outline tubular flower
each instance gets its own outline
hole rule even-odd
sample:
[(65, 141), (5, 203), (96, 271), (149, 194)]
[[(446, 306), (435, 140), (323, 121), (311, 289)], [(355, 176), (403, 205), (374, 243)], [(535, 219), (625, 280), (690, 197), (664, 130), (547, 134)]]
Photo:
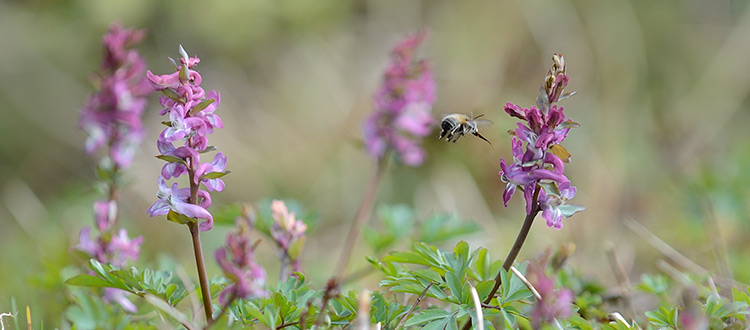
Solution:
[[(300, 272), (299, 260), (299, 256), (305, 241), (305, 233), (307, 229), (307, 225), (303, 222), (295, 218), (294, 212), (290, 212), (283, 201), (278, 200), (274, 200), (271, 204), (272, 217), (274, 222), (270, 230), (271, 235), (277, 245), (280, 257), (282, 258), (282, 263), (287, 264), (291, 264), (293, 272)], [(281, 274), (283, 279), (287, 274)]]
[[(116, 194), (120, 172), (129, 167), (137, 149), (141, 144), (144, 134), (141, 118), (147, 103), (146, 96), (151, 92), (144, 74), (146, 63), (136, 49), (130, 49), (140, 42), (146, 32), (142, 30), (124, 29), (118, 24), (112, 24), (103, 38), (104, 55), (99, 72), (92, 77), (99, 90), (90, 97), (81, 110), (79, 126), (87, 135), (84, 145), (84, 151), (90, 155), (106, 145), (108, 153), (101, 161), (99, 169), (108, 173), (103, 181), (108, 185), (110, 199), (105, 201), (94, 202), (94, 215), (97, 232), (92, 238), (91, 228), (85, 226), (80, 230), (78, 243), (72, 248), (86, 257), (121, 268), (126, 266), (129, 260), (137, 260), (143, 237), (130, 238), (125, 229), (117, 229), (118, 205)], [(126, 292), (118, 289), (108, 288), (104, 291), (103, 299), (108, 302), (115, 302), (131, 313), (136, 312), (136, 306), (128, 300)]]
[(555, 280), (545, 274), (543, 263), (537, 262), (530, 263), (527, 277), (529, 281), (537, 291), (541, 297), (535, 303), (530, 315), (532, 325), (534, 329), (540, 329), (542, 324), (551, 322), (558, 318), (568, 318), (572, 313), (572, 305), (574, 297), (573, 292), (568, 288), (555, 289)]
[(86, 153), (91, 154), (107, 144), (109, 148), (109, 156), (117, 167), (124, 168), (129, 166), (137, 148), (143, 140), (144, 133), (141, 117), (147, 103), (146, 97), (150, 92), (144, 73), (146, 63), (138, 52), (129, 48), (140, 42), (144, 35), (144, 30), (123, 29), (120, 25), (113, 24), (103, 39), (104, 51), (104, 58), (101, 64), (101, 71), (93, 77), (99, 88), (98, 92), (91, 96), (81, 110), (79, 126), (88, 135), (84, 147)]
[(566, 205), (567, 201), (575, 196), (576, 190), (564, 173), (565, 168), (564, 163), (569, 161), (570, 155), (561, 144), (571, 128), (579, 126), (576, 122), (566, 118), (563, 107), (552, 104), (569, 97), (576, 93), (563, 93), (569, 79), (566, 73), (566, 65), (562, 55), (553, 54), (553, 64), (540, 88), (536, 106), (524, 108), (509, 102), (503, 108), (507, 114), (522, 121), (516, 124), (517, 128), (510, 132), (513, 158), (513, 162), (509, 164), (502, 158), (500, 162), (501, 169), (499, 173), (501, 180), (507, 184), (502, 198), (505, 206), (518, 188), (523, 189), (527, 214), (541, 210), (548, 226), (557, 229), (562, 228), (562, 217), (569, 217), (585, 208), (577, 205)]
[[(165, 75), (156, 75), (149, 71), (145, 73), (153, 91), (162, 91), (159, 101), (163, 108), (159, 115), (169, 114), (169, 119), (157, 142), (157, 146), (160, 153), (157, 157), (167, 162), (162, 169), (158, 182), (159, 188), (158, 199), (147, 211), (151, 216), (164, 215), (174, 212), (195, 220), (206, 219), (198, 226), (202, 232), (213, 228), (213, 218), (207, 209), (211, 205), (209, 191), (220, 191), (224, 189), (224, 182), (220, 178), (229, 173), (226, 169), (227, 157), (222, 153), (216, 154), (212, 163), (201, 163), (200, 154), (215, 149), (208, 145), (208, 137), (215, 129), (224, 127), (222, 121), (215, 112), (220, 102), (220, 94), (213, 90), (207, 93), (201, 86), (202, 78), (198, 71), (192, 70), (201, 60), (197, 57), (190, 58), (180, 45), (180, 57), (179, 65), (174, 61), (176, 72)], [(167, 188), (165, 179), (176, 178), (186, 174), (192, 182), (191, 188), (178, 188), (178, 184), (174, 183), (171, 189)], [(200, 182), (204, 184), (206, 190), (199, 189)], [(196, 196), (196, 200), (192, 200), (190, 196)], [(175, 147), (175, 143), (183, 144)]]
[(402, 163), (411, 166), (417, 166), (422, 164), (425, 158), (425, 153), (421, 146), (421, 139), (429, 134), (430, 128), (434, 121), (431, 114), (431, 110), (435, 100), (435, 83), (430, 63), (424, 59), (415, 59), (416, 48), (420, 45), (427, 35), (425, 30), (407, 38), (395, 46), (391, 54), (392, 61), (386, 70), (382, 84), (374, 96), (375, 107), (372, 113), (368, 116), (363, 124), (364, 141), (367, 151), (380, 160), (388, 149), (394, 149)]
[(220, 303), (225, 303), (228, 296), (241, 299), (252, 297), (266, 297), (267, 293), (264, 288), (266, 277), (265, 270), (256, 263), (254, 257), (254, 251), (255, 247), (250, 238), (251, 233), (254, 220), (254, 214), (250, 211), (243, 209), (243, 216), (236, 218), (236, 231), (227, 235), (227, 242), (226, 247), (219, 248), (215, 253), (215, 257), (224, 274), (234, 283), (224, 288), (220, 295)]
[[(113, 215), (113, 208), (117, 207), (113, 200), (108, 202), (100, 201), (95, 203), (95, 216), (100, 234), (92, 239), (91, 234), (91, 229), (85, 225), (80, 231), (78, 244), (73, 247), (75, 250), (79, 251), (89, 258), (93, 258), (102, 263), (107, 264), (107, 263), (120, 268), (127, 266), (128, 260), (137, 260), (143, 239), (142, 236), (132, 239), (128, 236), (126, 229), (120, 229), (115, 236), (114, 222), (112, 221)], [(131, 313), (136, 312), (136, 307), (127, 297), (128, 294), (124, 291), (118, 289), (106, 288), (102, 299), (108, 302), (116, 302), (126, 310)]]

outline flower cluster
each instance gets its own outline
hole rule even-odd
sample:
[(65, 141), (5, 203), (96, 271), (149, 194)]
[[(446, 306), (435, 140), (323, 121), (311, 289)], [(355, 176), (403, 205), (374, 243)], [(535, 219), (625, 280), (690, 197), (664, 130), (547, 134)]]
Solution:
[[(137, 260), (143, 237), (130, 239), (125, 229), (118, 229), (118, 203), (116, 198), (119, 173), (130, 166), (135, 152), (143, 139), (144, 133), (141, 117), (147, 103), (146, 97), (150, 92), (144, 72), (146, 64), (140, 54), (131, 47), (140, 42), (144, 35), (143, 30), (123, 29), (119, 24), (113, 24), (103, 39), (104, 53), (100, 73), (94, 77), (99, 89), (88, 101), (81, 111), (80, 128), (88, 135), (84, 147), (86, 153), (90, 154), (106, 145), (109, 154), (100, 162), (99, 168), (109, 174), (102, 177), (108, 187), (108, 200), (95, 201), (94, 206), (94, 216), (98, 235), (92, 238), (91, 228), (85, 226), (81, 229), (78, 243), (73, 248), (82, 253), (88, 258), (93, 258), (102, 263), (108, 263), (116, 267), (126, 267), (128, 260)], [(127, 299), (125, 291), (106, 287), (104, 294), (105, 301), (116, 302), (129, 312), (136, 312), (136, 306)]]
[[(128, 259), (135, 260), (138, 258), (141, 243), (144, 237), (140, 236), (134, 239), (130, 239), (125, 229), (116, 230), (115, 220), (117, 213), (117, 203), (113, 200), (109, 201), (97, 201), (94, 205), (94, 210), (97, 228), (101, 234), (93, 240), (90, 235), (90, 227), (83, 227), (79, 235), (79, 243), (73, 248), (84, 253), (87, 257), (96, 259), (99, 262), (121, 268), (126, 266)], [(126, 298), (126, 292), (118, 289), (110, 288), (106, 288), (103, 297), (105, 301), (116, 302), (122, 306), (125, 310), (132, 313), (136, 312), (136, 308), (134, 304)]]
[[(199, 227), (202, 232), (213, 228), (213, 217), (207, 210), (211, 203), (209, 191), (223, 191), (224, 183), (221, 177), (229, 173), (226, 169), (226, 156), (222, 153), (217, 153), (211, 163), (201, 163), (200, 154), (216, 149), (209, 145), (207, 136), (217, 129), (223, 127), (222, 119), (214, 113), (220, 102), (220, 94), (215, 91), (205, 92), (201, 85), (202, 79), (200, 74), (192, 68), (200, 62), (198, 56), (190, 58), (180, 45), (180, 65), (173, 61), (177, 72), (165, 75), (154, 75), (151, 71), (147, 71), (147, 77), (153, 89), (163, 93), (159, 100), (164, 109), (160, 111), (160, 115), (169, 114), (169, 121), (164, 123), (167, 127), (162, 131), (157, 142), (158, 149), (161, 154), (156, 157), (168, 162), (163, 167), (158, 182), (159, 190), (157, 194), (158, 200), (147, 210), (151, 216), (168, 215), (168, 219), (182, 223), (204, 219)], [(189, 178), (190, 188), (179, 188), (175, 182), (170, 188), (164, 180), (179, 177), (186, 174)], [(199, 189), (200, 182), (204, 184), (206, 190)], [(175, 146), (179, 142), (183, 145)]]
[(114, 164), (119, 168), (128, 167), (145, 134), (141, 120), (142, 114), (147, 104), (146, 96), (151, 92), (144, 74), (146, 66), (145, 62), (139, 53), (130, 47), (140, 42), (144, 35), (144, 30), (124, 29), (116, 24), (111, 26), (108, 32), (103, 38), (104, 50), (104, 58), (101, 65), (101, 72), (93, 77), (100, 90), (90, 98), (82, 109), (79, 125), (82, 130), (88, 135), (84, 147), (86, 153), (91, 154), (107, 144), (109, 148), (109, 156)]
[(532, 323), (534, 329), (539, 329), (541, 324), (551, 322), (558, 318), (568, 318), (572, 313), (572, 305), (574, 297), (573, 292), (567, 288), (555, 289), (555, 281), (545, 274), (544, 267), (546, 261), (539, 262), (538, 260), (531, 263), (529, 266), (527, 278), (539, 294), (541, 298), (535, 303), (530, 315)]
[(421, 146), (421, 139), (430, 133), (430, 127), (434, 121), (431, 114), (431, 110), (435, 100), (435, 92), (436, 86), (429, 62), (424, 59), (415, 60), (416, 49), (426, 36), (426, 31), (421, 32), (400, 42), (392, 51), (392, 61), (385, 73), (383, 83), (375, 95), (375, 109), (367, 118), (363, 126), (365, 144), (368, 152), (379, 159), (383, 157), (388, 149), (394, 149), (397, 153), (401, 162), (410, 166), (418, 166), (424, 161), (425, 153)]
[[(255, 262), (254, 257), (255, 245), (251, 242), (250, 235), (254, 224), (255, 216), (252, 211), (243, 208), (243, 216), (236, 218), (236, 225), (237, 231), (227, 235), (227, 246), (219, 249), (215, 252), (215, 256), (224, 273), (234, 283), (225, 288), (220, 295), (220, 302), (224, 304), (228, 295), (234, 298), (242, 299), (250, 297), (265, 297), (267, 294), (264, 288), (266, 276), (265, 270)], [(227, 259), (227, 251), (230, 255)]]
[(562, 228), (562, 217), (568, 217), (585, 208), (581, 206), (565, 204), (576, 195), (576, 188), (570, 185), (570, 180), (564, 175), (564, 163), (569, 161), (570, 155), (561, 144), (566, 137), (571, 127), (580, 126), (575, 122), (566, 118), (562, 107), (554, 103), (569, 97), (575, 93), (563, 93), (569, 79), (566, 73), (566, 65), (562, 55), (554, 54), (553, 63), (541, 87), (537, 99), (537, 106), (522, 108), (512, 103), (507, 103), (503, 109), (511, 116), (521, 119), (515, 130), (511, 132), (511, 141), (513, 160), (512, 164), (507, 164), (505, 159), (501, 159), (500, 179), (507, 184), (503, 196), (505, 207), (519, 186), (523, 190), (526, 203), (526, 213), (530, 214), (541, 210), (548, 227)]
[(299, 258), (298, 259), (305, 241), (305, 234), (307, 227), (301, 220), (295, 219), (295, 213), (289, 211), (283, 201), (279, 200), (274, 200), (271, 204), (272, 217), (274, 222), (270, 230), (271, 235), (277, 246), (282, 263), (282, 271), (281, 278), (287, 277), (287, 273), (283, 270), (288, 263), (292, 266), (291, 272), (300, 272)]

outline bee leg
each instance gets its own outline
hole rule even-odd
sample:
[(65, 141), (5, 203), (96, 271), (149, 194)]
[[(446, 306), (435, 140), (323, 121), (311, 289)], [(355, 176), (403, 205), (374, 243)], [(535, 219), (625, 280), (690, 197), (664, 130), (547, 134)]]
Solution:
[(461, 136), (463, 136), (463, 135), (462, 131), (461, 133), (457, 134), (455, 138), (455, 139), (451, 142), (456, 143)]
[(446, 130), (441, 130), (441, 132), (438, 138), (441, 139), (443, 139), (446, 135), (449, 132)]
[(453, 134), (451, 132), (447, 131), (445, 133), (441, 135), (441, 140), (444, 136), (446, 141), (450, 141), (453, 136)]
[(485, 138), (480, 134), (478, 132), (474, 132), (473, 134), (483, 140), (490, 144), (492, 147), (492, 143)]

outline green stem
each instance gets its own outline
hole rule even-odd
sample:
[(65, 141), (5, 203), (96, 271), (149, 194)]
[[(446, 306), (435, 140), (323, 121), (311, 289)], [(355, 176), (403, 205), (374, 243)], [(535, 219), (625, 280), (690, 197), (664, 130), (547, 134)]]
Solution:
[[(515, 261), (529, 233), (534, 220), (540, 209), (537, 200), (541, 186), (537, 185), (532, 199), (534, 202), (531, 212), (526, 216), (521, 229), (519, 232), (514, 244), (504, 262), (502, 270), (498, 272), (495, 278), (493, 287), (489, 294), (483, 303), (488, 304), (491, 302), (502, 283), (501, 279), (503, 271), (507, 272)], [(472, 320), (470, 317), (461, 329), (464, 330), (469, 330), (472, 324)]]
[(352, 252), (359, 237), (362, 225), (367, 221), (372, 211), (377, 190), (386, 168), (387, 168), (389, 151), (387, 150), (382, 158), (378, 161), (376, 171), (369, 182), (357, 213), (345, 241), (337, 267), (336, 277), (338, 284), (342, 280), (347, 265), (351, 257)]
[(206, 328), (204, 329), (209, 329), (212, 325), (226, 313), (231, 304), (235, 301), (236, 298), (233, 294), (230, 299), (226, 302), (215, 319), (211, 319), (207, 324)]
[(189, 227), (193, 243), (194, 251), (202, 297), (207, 322), (211, 323), (213, 320), (211, 315), (212, 311), (212, 306), (206, 274), (204, 259), (201, 244), (198, 225), (197, 222), (190, 222), (186, 225)]
[[(199, 280), (206, 319), (209, 324), (213, 322), (212, 315), (212, 306), (210, 292), (208, 285), (202, 248), (200, 238), (200, 232), (197, 221), (187, 223), (191, 234)], [(188, 176), (190, 183), (191, 195), (189, 203), (199, 205), (197, 196), (199, 187), (194, 181), (194, 170), (192, 169), (194, 164), (189, 164)]]

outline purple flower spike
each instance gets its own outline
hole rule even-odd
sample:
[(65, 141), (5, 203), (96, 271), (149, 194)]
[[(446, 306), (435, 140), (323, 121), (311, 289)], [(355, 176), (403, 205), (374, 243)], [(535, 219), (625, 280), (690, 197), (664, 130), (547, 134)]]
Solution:
[[(283, 201), (278, 200), (274, 200), (271, 204), (272, 215), (274, 222), (270, 230), (272, 237), (276, 243), (278, 248), (278, 253), (285, 267), (288, 264), (292, 266), (291, 272), (300, 272), (299, 259), (306, 237), (305, 233), (307, 229), (307, 225), (302, 221), (295, 218), (294, 212), (290, 212)], [(282, 278), (285, 278), (288, 274), (282, 273)]]
[(372, 155), (379, 159), (383, 157), (387, 149), (394, 149), (401, 162), (410, 166), (419, 166), (424, 162), (425, 153), (421, 146), (421, 139), (430, 133), (430, 126), (435, 122), (430, 112), (435, 101), (435, 83), (429, 62), (423, 59), (415, 60), (414, 56), (417, 48), (426, 37), (426, 32), (422, 31), (417, 34), (407, 38), (394, 47), (392, 54), (392, 62), (385, 72), (383, 83), (374, 98), (375, 108), (362, 125), (366, 149)]
[(570, 161), (570, 155), (561, 144), (566, 137), (571, 127), (578, 126), (575, 122), (568, 120), (563, 112), (564, 108), (553, 103), (573, 95), (574, 93), (562, 94), (569, 80), (565, 72), (565, 63), (562, 55), (557, 54), (553, 55), (553, 65), (541, 86), (536, 106), (524, 108), (509, 102), (504, 107), (505, 113), (522, 121), (516, 124), (517, 128), (511, 132), (511, 142), (513, 163), (508, 164), (501, 157), (499, 176), (506, 185), (503, 195), (503, 202), (505, 207), (518, 188), (523, 190), (527, 214), (542, 211), (549, 227), (560, 229), (562, 225), (561, 217), (568, 217), (584, 208), (580, 206), (566, 204), (567, 200), (574, 197), (576, 191), (564, 173), (565, 169), (564, 163)]
[(101, 65), (101, 71), (95, 78), (99, 88), (98, 92), (91, 97), (81, 110), (79, 126), (88, 135), (84, 148), (87, 154), (91, 154), (107, 144), (111, 146), (109, 150), (109, 156), (117, 167), (124, 168), (129, 166), (137, 148), (142, 141), (144, 133), (141, 121), (142, 114), (147, 104), (146, 97), (150, 92), (144, 73), (146, 63), (137, 51), (130, 48), (140, 42), (144, 35), (143, 30), (124, 29), (116, 24), (111, 26), (108, 32), (103, 38), (104, 50), (104, 58)]
[[(202, 222), (199, 227), (202, 231), (210, 230), (213, 225), (213, 218), (207, 210), (211, 202), (209, 191), (223, 191), (225, 183), (219, 178), (226, 174), (226, 156), (219, 152), (210, 163), (201, 163), (200, 154), (216, 148), (209, 149), (208, 137), (215, 129), (223, 127), (223, 122), (215, 112), (220, 102), (220, 94), (214, 90), (207, 92), (201, 87), (202, 77), (194, 68), (201, 60), (196, 57), (190, 58), (180, 45), (180, 66), (174, 74), (156, 75), (149, 70), (146, 75), (152, 89), (163, 93), (159, 100), (163, 108), (159, 115), (169, 114), (169, 122), (158, 138), (157, 146), (160, 153), (157, 157), (167, 162), (162, 169), (159, 184), (158, 200), (146, 211), (152, 216), (167, 214), (171, 211), (196, 219), (204, 219), (209, 221)], [(185, 174), (189, 175), (189, 180), (193, 182), (190, 188), (179, 189), (176, 182), (169, 190), (163, 179), (177, 178)], [(201, 182), (206, 187), (207, 191), (198, 188)], [(197, 196), (197, 200), (190, 200), (190, 196)]]
[(568, 318), (572, 313), (572, 304), (574, 297), (573, 292), (567, 288), (555, 289), (555, 283), (554, 279), (547, 276), (544, 270), (544, 264), (547, 262), (534, 261), (529, 266), (527, 277), (529, 281), (537, 291), (541, 297), (534, 305), (533, 309), (530, 316), (532, 323), (534, 329), (539, 329), (542, 324), (552, 322), (558, 318)]
[(223, 289), (219, 297), (220, 303), (225, 304), (228, 296), (241, 299), (252, 297), (266, 297), (267, 293), (264, 288), (266, 277), (265, 270), (256, 263), (254, 257), (255, 247), (251, 240), (250, 236), (254, 220), (254, 211), (243, 208), (243, 216), (236, 219), (236, 231), (227, 235), (227, 246), (219, 249), (215, 253), (215, 258), (226, 276), (234, 283)]
[[(72, 248), (83, 254), (88, 259), (92, 258), (102, 263), (109, 263), (116, 267), (125, 267), (129, 260), (137, 260), (143, 237), (130, 239), (125, 229), (117, 230), (118, 214), (117, 190), (120, 184), (115, 178), (132, 163), (133, 158), (142, 141), (145, 134), (141, 120), (142, 114), (147, 104), (146, 97), (150, 91), (145, 75), (145, 62), (137, 51), (131, 48), (141, 41), (145, 34), (144, 30), (123, 29), (119, 24), (112, 24), (103, 39), (104, 54), (100, 70), (94, 77), (94, 83), (99, 90), (89, 99), (81, 110), (79, 126), (87, 135), (84, 147), (86, 153), (91, 154), (104, 147), (108, 150), (107, 155), (100, 164), (100, 169), (107, 171), (110, 177), (103, 179), (110, 192), (108, 200), (94, 202), (95, 227), (99, 231), (92, 239), (91, 228), (85, 227), (80, 231), (78, 243)], [(105, 301), (120, 304), (126, 312), (136, 313), (136, 306), (126, 297), (127, 293), (118, 289), (106, 288), (103, 297)]]

